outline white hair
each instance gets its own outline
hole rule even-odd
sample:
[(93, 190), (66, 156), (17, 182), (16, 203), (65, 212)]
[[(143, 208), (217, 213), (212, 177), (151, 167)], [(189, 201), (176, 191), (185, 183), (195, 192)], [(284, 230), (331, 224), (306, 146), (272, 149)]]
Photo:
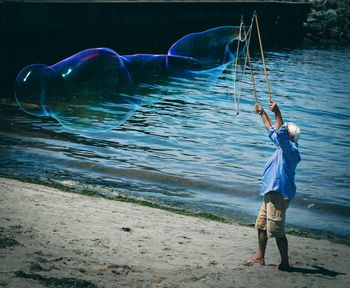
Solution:
[(289, 136), (291, 141), (296, 143), (297, 142), (298, 142), (300, 135), (300, 128), (296, 125), (293, 123), (288, 122), (287, 124), (287, 128)]

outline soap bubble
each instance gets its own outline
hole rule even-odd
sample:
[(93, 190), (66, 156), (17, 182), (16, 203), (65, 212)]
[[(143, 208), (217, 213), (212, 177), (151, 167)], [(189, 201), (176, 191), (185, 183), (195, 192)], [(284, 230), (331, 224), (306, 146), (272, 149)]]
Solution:
[(16, 99), (19, 106), (26, 112), (33, 115), (37, 116), (41, 116), (48, 115), (42, 104), (45, 102), (45, 96), (46, 84), (49, 80), (54, 78), (56, 74), (54, 70), (47, 66), (42, 64), (35, 64), (26, 67), (20, 71), (17, 77), (16, 84)]
[(32, 114), (50, 116), (58, 120), (61, 124), (70, 128), (83, 130), (94, 129), (110, 129), (123, 123), (138, 107), (139, 99), (134, 97), (132, 80), (119, 55), (110, 49), (101, 48), (97, 49), (89, 49), (76, 54), (52, 66), (38, 65), (32, 65), (25, 68), (17, 76), (15, 93), (17, 101), (23, 110)]
[(218, 78), (227, 67), (232, 64), (235, 58), (244, 56), (244, 49), (240, 49), (236, 56), (239, 27), (226, 26), (216, 28), (202, 32), (189, 34), (173, 44), (167, 54), (157, 55), (148, 54), (120, 55), (108, 48), (95, 48), (82, 51), (51, 66), (36, 64), (25, 67), (18, 75), (16, 80), (15, 95), (17, 103), (27, 113), (38, 116), (49, 116), (54, 118), (65, 127), (82, 131), (97, 131), (111, 129), (120, 125), (130, 118), (140, 105), (149, 105), (161, 100), (166, 96), (182, 97), (192, 93), (197, 94), (206, 93), (216, 82)]
[[(175, 42), (169, 50), (168, 55), (177, 56), (176, 60), (180, 57), (193, 61), (188, 61), (184, 68), (191, 71), (201, 71), (210, 70), (233, 60), (238, 39), (238, 32), (237, 27), (229, 26), (224, 26), (197, 33), (193, 33), (186, 36)], [(183, 66), (185, 63), (181, 63)]]

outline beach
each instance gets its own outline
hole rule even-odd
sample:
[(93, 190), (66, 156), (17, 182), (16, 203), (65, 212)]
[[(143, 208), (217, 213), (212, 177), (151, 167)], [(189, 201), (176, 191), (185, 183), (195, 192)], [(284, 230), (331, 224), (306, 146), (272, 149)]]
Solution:
[(241, 260), (253, 257), (256, 247), (256, 229), (232, 223), (223, 223), (191, 216), (187, 216), (145, 206), (71, 193), (48, 187), (4, 178), (0, 178), (0, 287), (176, 287), (257, 287), (262, 285), (292, 287), (346, 287), (350, 281), (350, 249), (348, 245), (332, 243), (327, 240), (320, 240), (289, 235), (290, 257), (291, 265), (295, 267), (294, 272), (279, 272), (275, 267), (279, 262), (279, 255), (275, 241), (269, 241), (267, 250), (266, 265), (247, 265)]

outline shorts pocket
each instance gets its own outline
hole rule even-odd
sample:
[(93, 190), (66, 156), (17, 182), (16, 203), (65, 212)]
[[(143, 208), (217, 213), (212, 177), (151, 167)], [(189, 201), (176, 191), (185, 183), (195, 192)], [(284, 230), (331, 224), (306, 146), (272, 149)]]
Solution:
[(276, 237), (276, 238), (283, 237), (285, 234), (284, 226), (284, 222), (282, 221), (277, 221), (269, 220), (267, 224), (267, 234), (269, 238)]
[(270, 199), (270, 200), (267, 204), (267, 218), (278, 222), (283, 221), (285, 217), (286, 207), (284, 201), (284, 200), (282, 197), (278, 196), (279, 197), (274, 197), (274, 199)]

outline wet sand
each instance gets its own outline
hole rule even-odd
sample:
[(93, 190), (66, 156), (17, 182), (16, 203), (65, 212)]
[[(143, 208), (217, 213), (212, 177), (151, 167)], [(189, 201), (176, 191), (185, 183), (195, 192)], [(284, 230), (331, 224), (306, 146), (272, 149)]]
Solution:
[(327, 240), (318, 240), (293, 236), (288, 236), (290, 247), (290, 261), (295, 268), (294, 272), (278, 272), (274, 266), (279, 263), (279, 254), (274, 240), (268, 243), (266, 262), (265, 266), (256, 265), (247, 266), (240, 260), (252, 257), (256, 248), (256, 229), (235, 224), (222, 223), (189, 216), (185, 216), (154, 208), (65, 192), (53, 188), (0, 178), (0, 287), (189, 287), (255, 287), (268, 285), (272, 287), (347, 287), (350, 282), (350, 246), (332, 243)]

